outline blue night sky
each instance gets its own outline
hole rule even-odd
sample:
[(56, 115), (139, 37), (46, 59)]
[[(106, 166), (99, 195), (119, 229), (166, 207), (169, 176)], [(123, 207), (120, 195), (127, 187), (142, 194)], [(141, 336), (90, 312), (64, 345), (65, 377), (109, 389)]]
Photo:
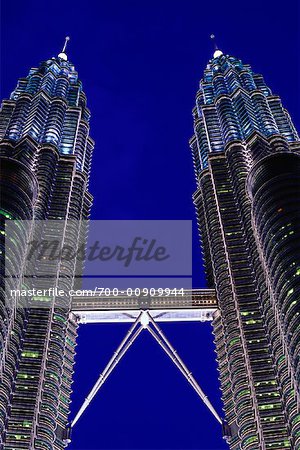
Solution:
[[(206, 64), (212, 55), (212, 45), (208, 36), (215, 32), (220, 49), (250, 63), (256, 72), (262, 73), (273, 92), (279, 94), (299, 130), (299, 37), (297, 31), (299, 15), (292, 0), (277, 5), (273, 0), (234, 1), (172, 0), (99, 0), (81, 1), (8, 0), (2, 4), (2, 90), (1, 97), (8, 97), (19, 77), (27, 75), (29, 68), (59, 53), (66, 34), (71, 36), (68, 51), (69, 58), (79, 72), (92, 114), (91, 133), (96, 143), (93, 162), (90, 189), (95, 198), (91, 218), (104, 219), (195, 219), (191, 196), (195, 188), (192, 164), (188, 143), (193, 131), (191, 113), (198, 84)], [(219, 450), (227, 448), (222, 438), (219, 425), (202, 404), (190, 386), (148, 334), (144, 332), (126, 355), (74, 429), (71, 449), (176, 449)], [(86, 325), (81, 327), (78, 342), (72, 411), (74, 415), (127, 330), (127, 325)], [(216, 407), (221, 412), (214, 350), (210, 324), (168, 325), (162, 327)], [(193, 254), (193, 282), (195, 287), (205, 287), (196, 230)]]

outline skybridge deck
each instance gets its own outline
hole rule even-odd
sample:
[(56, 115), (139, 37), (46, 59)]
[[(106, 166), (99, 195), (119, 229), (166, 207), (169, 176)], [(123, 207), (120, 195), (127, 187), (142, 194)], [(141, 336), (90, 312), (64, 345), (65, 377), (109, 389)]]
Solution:
[(217, 310), (217, 303), (215, 291), (211, 289), (192, 289), (190, 290), (183, 290), (183, 293), (175, 295), (174, 294), (166, 295), (158, 291), (151, 295), (143, 296), (127, 295), (126, 291), (119, 292), (117, 296), (83, 296), (73, 297), (72, 306), (72, 311), (78, 318), (78, 323), (101, 323), (134, 322), (142, 310), (150, 310), (153, 318), (157, 321), (163, 322), (184, 321), (212, 321), (214, 312)]

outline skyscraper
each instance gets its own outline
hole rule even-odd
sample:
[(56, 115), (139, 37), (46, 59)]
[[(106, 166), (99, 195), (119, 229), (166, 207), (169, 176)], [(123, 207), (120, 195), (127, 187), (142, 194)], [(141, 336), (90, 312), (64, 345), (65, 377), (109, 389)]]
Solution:
[[(58, 56), (41, 63), (40, 67), (31, 69), (27, 77), (20, 79), (9, 100), (3, 101), (1, 110), (0, 145), (2, 184), (1, 214), (3, 219), (27, 219), (50, 220), (73, 219), (77, 221), (88, 218), (92, 200), (88, 188), (93, 142), (89, 136), (90, 113), (86, 105), (86, 98), (80, 81), (72, 63), (68, 61), (66, 50), (67, 38), (64, 48)], [(18, 308), (13, 304), (11, 309), (4, 306), (4, 285), (2, 285), (0, 313), (1, 327), (1, 339), (0, 440), (5, 449), (64, 449), (65, 430), (68, 419), (74, 358), (74, 352), (77, 323), (70, 310), (70, 299), (66, 298), (58, 303), (55, 298), (43, 298), (47, 307)], [(57, 268), (54, 284), (63, 282), (65, 274), (72, 285), (74, 277), (74, 266), (70, 263)], [(64, 238), (69, 239), (76, 249), (76, 240), (73, 234)], [(5, 235), (2, 221), (1, 238)]]
[(262, 76), (254, 73), (249, 66), (217, 49), (205, 70), (196, 99), (196, 106), (193, 111), (195, 133), (190, 142), (193, 157), (197, 186), (194, 198), (197, 212), (208, 285), (216, 288), (219, 307), (213, 325), (225, 415), (230, 429), (228, 441), (232, 450), (245, 449), (300, 449), (299, 372), (299, 332), (300, 328), (299, 303), (300, 274), (299, 231), (300, 141), (291, 120), (280, 100), (266, 85)]
[[(299, 372), (299, 279), (300, 274), (299, 247), (299, 215), (297, 204), (299, 190), (299, 139), (288, 114), (282, 106), (279, 98), (271, 93), (260, 75), (254, 74), (249, 66), (217, 50), (205, 71), (194, 110), (195, 134), (191, 141), (197, 184), (194, 199), (197, 209), (209, 287), (216, 287), (220, 307), (214, 318), (214, 331), (225, 414), (229, 427), (224, 427), (231, 449), (300, 449)], [(1, 200), (1, 239), (5, 237), (4, 220), (34, 218), (40, 220), (88, 219), (92, 200), (88, 188), (93, 142), (89, 136), (90, 115), (77, 73), (67, 57), (64, 46), (62, 53), (31, 70), (28, 76), (20, 80), (10, 99), (3, 102), (0, 116)], [(66, 297), (63, 304), (49, 297), (43, 299), (47, 307), (24, 308), (6, 307), (5, 286), (1, 285), (0, 326), (0, 432), (1, 446), (7, 449), (61, 449), (65, 447), (73, 370), (77, 320), (70, 310), (70, 299)], [(54, 283), (64, 283), (64, 275), (68, 275), (68, 283), (74, 283), (74, 266), (65, 264), (58, 269)], [(11, 240), (17, 259), (12, 261), (12, 268), (22, 266), (22, 244)], [(64, 237), (75, 242), (75, 235)]]

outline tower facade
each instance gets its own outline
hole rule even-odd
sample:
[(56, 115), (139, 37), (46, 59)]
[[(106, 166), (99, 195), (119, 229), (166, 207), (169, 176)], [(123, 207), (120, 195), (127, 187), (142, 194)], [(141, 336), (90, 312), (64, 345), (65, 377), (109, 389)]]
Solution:
[[(88, 189), (92, 153), (94, 145), (89, 135), (90, 113), (86, 105), (86, 97), (74, 66), (68, 59), (64, 50), (56, 57), (41, 63), (39, 67), (31, 69), (27, 77), (20, 79), (9, 100), (3, 100), (0, 116), (0, 156), (2, 196), (1, 201), (1, 238), (5, 237), (4, 220), (35, 219), (40, 225), (45, 221), (62, 221), (63, 242), (71, 245), (75, 250), (78, 243), (77, 233), (65, 233), (66, 220), (78, 222), (88, 219), (92, 202)], [(77, 323), (71, 312), (71, 299), (67, 296), (58, 302), (55, 297), (43, 297), (44, 306), (38, 303), (31, 308), (21, 308), (12, 302), (9, 309), (6, 303), (6, 295), (2, 284), (0, 312), (1, 327), (0, 358), (1, 381), (0, 394), (0, 433), (1, 449), (61, 449), (65, 447), (65, 430), (68, 419), (74, 359)], [(71, 264), (56, 265), (52, 285), (70, 288), (75, 281), (74, 260)], [(50, 232), (40, 227), (41, 236)], [(44, 286), (49, 287), (47, 279)], [(23, 282), (26, 288), (26, 278)]]
[(195, 133), (190, 142), (193, 157), (197, 186), (194, 196), (208, 285), (216, 288), (219, 309), (214, 318), (213, 325), (225, 416), (230, 429), (228, 440), (231, 450), (258, 449), (300, 449), (299, 374), (299, 321), (300, 253), (299, 214), (300, 142), (292, 122), (279, 97), (272, 94), (261, 76), (253, 72), (250, 66), (233, 57), (216, 50), (205, 70), (196, 99), (196, 106), (193, 111)]

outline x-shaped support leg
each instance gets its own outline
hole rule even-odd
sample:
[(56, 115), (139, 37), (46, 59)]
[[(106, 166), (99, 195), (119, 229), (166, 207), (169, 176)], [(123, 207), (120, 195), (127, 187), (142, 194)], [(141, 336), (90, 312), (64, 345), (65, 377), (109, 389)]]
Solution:
[(202, 390), (190, 371), (188, 369), (160, 328), (152, 317), (149, 311), (141, 311), (119, 346), (103, 371), (72, 422), (70, 427), (74, 427), (74, 426), (97, 393), (118, 363), (139, 335), (144, 329), (148, 330), (153, 337), (155, 339), (192, 386), (200, 398), (209, 409), (220, 424), (222, 424), (222, 420)]

